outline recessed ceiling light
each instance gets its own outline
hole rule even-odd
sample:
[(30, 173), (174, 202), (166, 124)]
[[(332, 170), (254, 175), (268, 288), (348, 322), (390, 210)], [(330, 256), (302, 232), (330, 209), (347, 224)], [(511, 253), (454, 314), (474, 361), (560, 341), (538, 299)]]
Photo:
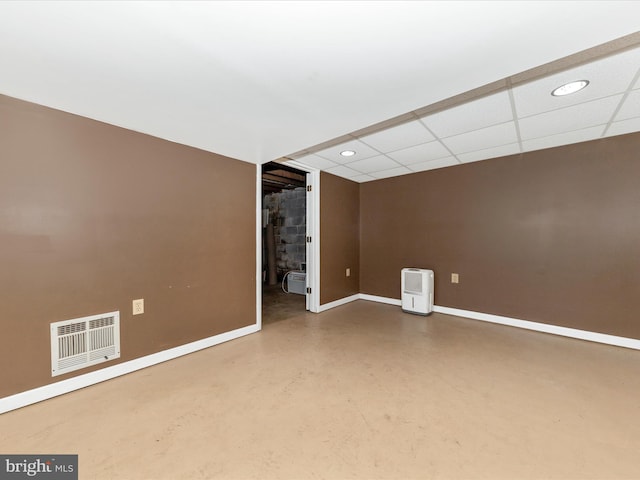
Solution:
[(343, 150), (345, 151), (341, 151), (340, 154), (341, 156), (348, 157), (352, 156), (356, 154), (356, 152), (352, 150)]
[(585, 88), (590, 82), (586, 80), (580, 80), (578, 81), (574, 81), (561, 86), (552, 91), (550, 95), (557, 96), (563, 96), (575, 93)]

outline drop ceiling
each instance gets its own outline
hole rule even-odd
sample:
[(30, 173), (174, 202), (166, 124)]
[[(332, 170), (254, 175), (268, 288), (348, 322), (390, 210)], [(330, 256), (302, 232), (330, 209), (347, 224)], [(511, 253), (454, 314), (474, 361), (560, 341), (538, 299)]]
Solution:
[[(496, 93), (488, 94), (424, 116), (414, 113), (411, 121), (404, 116), (398, 126), (388, 126), (375, 133), (354, 133), (346, 136), (350, 139), (327, 148), (321, 147), (311, 154), (308, 150), (288, 157), (299, 163), (360, 182), (434, 169), (633, 132), (640, 131), (640, 47), (635, 47), (518, 85), (502, 88)], [(550, 95), (554, 89), (569, 82), (586, 79), (590, 82), (585, 89), (571, 95), (560, 97)], [(345, 150), (357, 153), (347, 158), (340, 154)]]
[[(640, 2), (567, 2), (307, 1), (260, 1), (24, 2), (0, 1), (0, 93), (256, 164), (289, 159), (360, 182), (640, 130), (639, 36)], [(576, 77), (589, 79), (590, 86), (571, 97), (558, 98), (548, 95), (553, 88)], [(575, 59), (569, 68), (546, 68), (565, 58)], [(351, 158), (340, 157), (339, 152), (348, 148), (358, 152)], [(580, 55), (587, 50), (592, 58)]]

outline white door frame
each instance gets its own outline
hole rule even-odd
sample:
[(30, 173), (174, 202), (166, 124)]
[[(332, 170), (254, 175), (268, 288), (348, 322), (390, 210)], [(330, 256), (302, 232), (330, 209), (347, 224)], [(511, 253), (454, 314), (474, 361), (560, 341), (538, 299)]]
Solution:
[(262, 328), (262, 290), (263, 276), (262, 267), (263, 257), (262, 259), (263, 252), (262, 241), (263, 243), (262, 232), (263, 227), (262, 224), (262, 165), (257, 163), (256, 168), (256, 254), (256, 270), (255, 274), (256, 284), (256, 324), (259, 330)]
[(306, 302), (306, 309), (315, 313), (319, 313), (320, 309), (320, 171), (307, 172), (307, 200), (306, 204), (307, 236), (311, 238), (311, 242), (307, 241), (306, 248), (307, 275), (306, 276), (308, 292)]
[(314, 313), (319, 313), (320, 309), (320, 170), (299, 163), (294, 161), (287, 161), (286, 164), (302, 171), (307, 172), (306, 179), (307, 186), (306, 205), (306, 236), (311, 238), (311, 242), (307, 241), (306, 246), (306, 287), (311, 290), (306, 296), (306, 309)]

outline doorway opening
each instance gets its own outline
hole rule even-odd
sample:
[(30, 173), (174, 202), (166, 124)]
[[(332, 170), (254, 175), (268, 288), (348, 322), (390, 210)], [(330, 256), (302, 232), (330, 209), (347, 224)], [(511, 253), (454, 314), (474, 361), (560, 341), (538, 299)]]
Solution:
[(286, 319), (304, 313), (309, 305), (307, 288), (308, 280), (307, 241), (309, 237), (307, 230), (307, 173), (290, 166), (274, 162), (262, 165), (262, 321), (263, 325)]

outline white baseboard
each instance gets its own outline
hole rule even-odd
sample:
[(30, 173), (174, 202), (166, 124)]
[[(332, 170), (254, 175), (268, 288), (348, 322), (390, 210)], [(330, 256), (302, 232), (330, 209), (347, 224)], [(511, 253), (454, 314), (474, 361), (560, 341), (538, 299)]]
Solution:
[(471, 319), (494, 323), (562, 336), (617, 346), (633, 349), (640, 350), (640, 340), (595, 332), (524, 320), (490, 314), (452, 308), (448, 307), (434, 306), (434, 312), (463, 317)]
[[(629, 338), (553, 325), (502, 316), (434, 305), (433, 312), (504, 325), (573, 338), (632, 349), (640, 350), (640, 340)], [(360, 294), (360, 299), (401, 306), (401, 300), (391, 298)]]
[(360, 299), (360, 294), (356, 294), (324, 304), (320, 305), (317, 313), (319, 313), (351, 302)]
[(2, 398), (0, 398), (0, 414), (42, 401), (92, 385), (182, 356), (259, 331), (259, 325), (254, 324), (180, 346), (125, 362), (75, 377)]
[(360, 299), (370, 301), (398, 306), (401, 306), (401, 299), (396, 299), (385, 297), (376, 296), (367, 294), (360, 294), (359, 297)]

